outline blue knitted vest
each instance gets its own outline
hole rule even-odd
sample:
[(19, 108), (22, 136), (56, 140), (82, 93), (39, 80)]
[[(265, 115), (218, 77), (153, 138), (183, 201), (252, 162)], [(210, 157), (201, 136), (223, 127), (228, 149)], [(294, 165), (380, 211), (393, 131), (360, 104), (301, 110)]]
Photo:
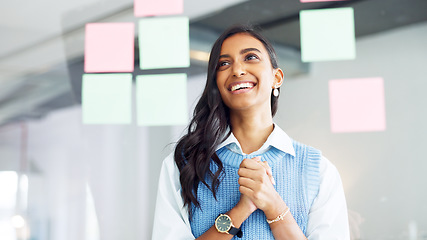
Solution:
[[(199, 184), (198, 191), (198, 198), (201, 208), (192, 207), (193, 215), (190, 222), (193, 235), (197, 238), (209, 229), (214, 223), (217, 216), (222, 213), (226, 213), (238, 203), (240, 196), (237, 171), (242, 160), (246, 158), (252, 158), (257, 156), (261, 156), (261, 161), (267, 161), (272, 169), (273, 176), (276, 182), (275, 188), (289, 208), (297, 223), (305, 235), (309, 211), (314, 199), (318, 193), (320, 182), (319, 169), (319, 165), (322, 153), (318, 150), (300, 143), (293, 141), (296, 157), (272, 147), (266, 153), (255, 155), (243, 155), (233, 152), (226, 147), (228, 146), (223, 147), (216, 152), (224, 167), (220, 185), (217, 192), (217, 201), (213, 196), (212, 192), (203, 184)], [(260, 210), (255, 210), (241, 226), (243, 234), (243, 239), (274, 239), (264, 213)], [(210, 168), (214, 173), (217, 169), (215, 164), (211, 162)], [(211, 183), (211, 179), (207, 179), (207, 183)], [(238, 239), (236, 236), (232, 239)]]

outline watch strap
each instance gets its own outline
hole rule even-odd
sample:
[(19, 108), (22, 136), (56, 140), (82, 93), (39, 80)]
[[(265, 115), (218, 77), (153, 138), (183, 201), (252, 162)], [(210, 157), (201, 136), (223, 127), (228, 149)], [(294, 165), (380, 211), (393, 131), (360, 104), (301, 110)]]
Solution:
[(240, 228), (236, 228), (232, 226), (231, 226), (230, 230), (227, 232), (230, 233), (228, 234), (235, 235), (240, 238), (242, 237), (242, 232)]

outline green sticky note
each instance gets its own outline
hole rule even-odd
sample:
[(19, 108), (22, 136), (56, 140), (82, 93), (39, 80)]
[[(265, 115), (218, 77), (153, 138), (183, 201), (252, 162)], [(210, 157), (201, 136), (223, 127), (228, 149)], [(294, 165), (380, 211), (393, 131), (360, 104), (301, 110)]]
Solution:
[(82, 120), (84, 124), (130, 124), (132, 121), (132, 111), (131, 107), (132, 91), (132, 74), (84, 74), (82, 81)]
[(308, 10), (304, 10), (300, 12), (301, 44), (301, 54), (303, 62), (327, 61), (342, 60), (346, 60), (355, 59), (356, 55), (355, 45), (354, 8), (336, 8), (334, 9)]
[(136, 77), (137, 93), (137, 117), (138, 125), (151, 126), (174, 125), (184, 125), (188, 123), (187, 84), (187, 74), (160, 74), (158, 75), (141, 75)]
[(165, 17), (163, 18), (144, 18), (139, 21), (139, 36), (140, 68), (144, 70), (149, 69), (174, 68), (190, 67), (189, 44), (189, 21), (188, 17)]

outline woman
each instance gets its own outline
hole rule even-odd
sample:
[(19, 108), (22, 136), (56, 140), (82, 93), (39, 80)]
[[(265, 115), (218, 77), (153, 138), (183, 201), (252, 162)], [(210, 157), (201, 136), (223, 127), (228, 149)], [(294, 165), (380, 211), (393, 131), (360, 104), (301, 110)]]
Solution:
[(203, 93), (196, 107), (186, 135), (179, 140), (174, 153), (165, 159), (161, 172), (152, 239), (236, 239), (240, 237), (246, 239), (349, 239), (347, 212), (345, 199), (339, 174), (334, 166), (315, 149), (292, 140), (272, 121), (277, 108), (279, 89), (283, 82), (283, 72), (278, 66), (274, 49), (266, 39), (248, 26), (234, 26), (223, 33), (214, 44), (210, 55), (207, 82)]

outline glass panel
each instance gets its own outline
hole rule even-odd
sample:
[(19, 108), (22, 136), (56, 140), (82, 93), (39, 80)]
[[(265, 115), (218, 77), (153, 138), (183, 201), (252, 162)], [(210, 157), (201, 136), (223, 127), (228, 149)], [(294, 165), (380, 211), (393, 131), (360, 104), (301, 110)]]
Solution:
[[(175, 1), (173, 5), (160, 9), (155, 4), (148, 13), (134, 10), (134, 1), (111, 0), (107, 1), (85, 0), (65, 1), (36, 0), (27, 2), (11, 1), (3, 3), (0, 9), (0, 138), (0, 240), (116, 240), (151, 239), (159, 176), (163, 160), (174, 151), (175, 144), (186, 131), (192, 113), (205, 86), (211, 47), (220, 34), (234, 23), (250, 23), (262, 29), (261, 33), (272, 42), (277, 53), (279, 67), (284, 70), (285, 80), (280, 93), (279, 108), (274, 120), (290, 137), (319, 149), (336, 167), (340, 173), (347, 201), (351, 239), (427, 239), (426, 174), (427, 164), (424, 155), (427, 114), (426, 108), (427, 20), (427, 0), (356, 1), (240, 0), (197, 0)], [(99, 62), (94, 63), (97, 69), (85, 72), (86, 25), (100, 23), (123, 23), (126, 27), (125, 41), (109, 38), (107, 42), (94, 36), (89, 45), (97, 47), (109, 56), (109, 50), (120, 55), (119, 67), (113, 55), (110, 66), (98, 66)], [(150, 24), (154, 19), (185, 19), (175, 30), (181, 40), (176, 42), (176, 35)], [(116, 82), (103, 93), (106, 83), (102, 82), (108, 74), (126, 76), (125, 83)], [(149, 84), (152, 91), (137, 87), (137, 81), (154, 75), (158, 82)], [(88, 93), (83, 78), (92, 75), (101, 76)], [(160, 77), (173, 75), (186, 76), (183, 85)], [(138, 95), (142, 92), (151, 94), (150, 100), (139, 104)], [(150, 34), (161, 33), (157, 36), (143, 36), (147, 32), (139, 22), (150, 25)], [(321, 22), (334, 23), (334, 29), (328, 28), (319, 32)], [(139, 117), (153, 114), (149, 123), (140, 122)], [(359, 85), (366, 79), (375, 80), (373, 84)], [(178, 94), (173, 93), (178, 87), (184, 89)], [(313, 50), (313, 55), (301, 56)], [(347, 84), (356, 80), (357, 86)], [(141, 69), (141, 62), (149, 66)], [(119, 51), (124, 46), (127, 53)], [(322, 42), (314, 36), (322, 36)]]

